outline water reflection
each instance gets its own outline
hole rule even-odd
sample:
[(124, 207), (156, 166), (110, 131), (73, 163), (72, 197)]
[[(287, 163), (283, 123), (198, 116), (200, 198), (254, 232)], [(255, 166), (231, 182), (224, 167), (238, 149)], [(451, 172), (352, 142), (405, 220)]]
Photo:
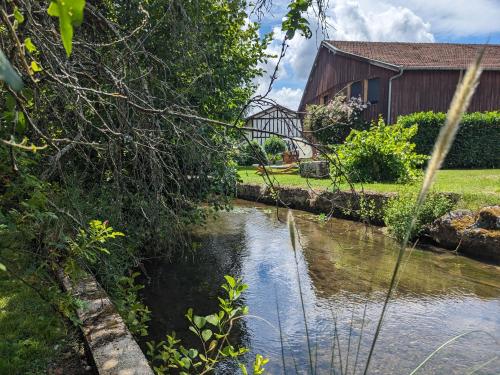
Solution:
[[(283, 336), (285, 341), (284, 360), (287, 373), (308, 373), (309, 357), (297, 277), (301, 279), (313, 361), (318, 374), (330, 373), (334, 347), (333, 363), (338, 374), (341, 366), (345, 373), (361, 373), (396, 257), (397, 246), (377, 229), (338, 219), (320, 225), (311, 214), (295, 211), (294, 215), (301, 246), (297, 254), (297, 268), (286, 222), (287, 210), (239, 202), (233, 212), (223, 214), (205, 227), (195, 230), (202, 244), (195, 258), (178, 264), (157, 264), (150, 267), (152, 282), (145, 291), (146, 302), (154, 312), (150, 338), (157, 339), (174, 329), (184, 337), (189, 337), (183, 315), (188, 307), (193, 307), (202, 315), (216, 310), (216, 297), (224, 274), (240, 275), (249, 286), (245, 299), (251, 313), (266, 320), (248, 318), (240, 329), (236, 339), (251, 348), (253, 354), (260, 353), (271, 359), (267, 367), (271, 374), (284, 373), (277, 312), (279, 308)], [(369, 373), (394, 374), (408, 373), (440, 344), (456, 335), (469, 330), (485, 330), (500, 341), (500, 268), (461, 257), (414, 250), (407, 252), (397, 293), (389, 309)], [(420, 374), (448, 373), (453, 374), (465, 373), (499, 353), (499, 346), (485, 334), (477, 333), (458, 340), (444, 350), (421, 369)], [(476, 373), (497, 375), (500, 362), (496, 359)], [(335, 329), (338, 333), (338, 343), (333, 340)], [(222, 374), (233, 370), (221, 370)], [(366, 307), (364, 323), (362, 317)]]

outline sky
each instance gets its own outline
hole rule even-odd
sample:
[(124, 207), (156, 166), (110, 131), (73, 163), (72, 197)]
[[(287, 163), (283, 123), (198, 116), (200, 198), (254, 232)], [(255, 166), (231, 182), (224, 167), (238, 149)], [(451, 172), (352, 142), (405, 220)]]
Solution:
[[(341, 40), (423, 42), (482, 43), (500, 44), (500, 0), (328, 0), (327, 16), (329, 25), (327, 37), (317, 27), (318, 21), (312, 12), (308, 17), (313, 34), (312, 39), (306, 39), (298, 34), (288, 43), (289, 47), (278, 72), (278, 77), (269, 96), (280, 104), (293, 109), (297, 109), (313, 62), (319, 45), (322, 39)], [(260, 19), (262, 35), (273, 31), (273, 40), (267, 50), (275, 55), (279, 53), (283, 36), (280, 27), (289, 0), (273, 0), (273, 7)], [(269, 77), (274, 70), (276, 59), (271, 59), (267, 64), (260, 66), (267, 72), (255, 81), (258, 86), (257, 94), (266, 92), (270, 82)], [(250, 20), (257, 21), (255, 14)]]

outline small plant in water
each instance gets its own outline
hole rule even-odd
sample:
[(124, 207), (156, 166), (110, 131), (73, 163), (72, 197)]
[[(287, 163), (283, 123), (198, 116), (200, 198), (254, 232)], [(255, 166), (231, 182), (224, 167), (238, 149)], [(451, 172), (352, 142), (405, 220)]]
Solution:
[(320, 223), (324, 223), (329, 220), (328, 219), (327, 215), (323, 213), (322, 213), (318, 215), (317, 214), (316, 220)]
[[(241, 294), (249, 287), (240, 280), (227, 275), (225, 277), (226, 282), (221, 286), (226, 292), (225, 297), (218, 297), (219, 303), (219, 311), (206, 316), (199, 316), (194, 314), (193, 309), (188, 309), (186, 317), (190, 324), (189, 329), (199, 338), (202, 350), (192, 348), (185, 348), (176, 337), (175, 333), (166, 336), (166, 341), (154, 342), (147, 342), (147, 353), (151, 360), (155, 374), (168, 374), (172, 370), (181, 374), (204, 374), (211, 373), (220, 362), (226, 359), (231, 359), (237, 362), (244, 375), (250, 374), (244, 364), (238, 360), (249, 351), (246, 347), (235, 347), (228, 339), (235, 322), (248, 314), (248, 307), (238, 305)], [(269, 360), (257, 355), (252, 367), (252, 375), (264, 374), (264, 366)]]

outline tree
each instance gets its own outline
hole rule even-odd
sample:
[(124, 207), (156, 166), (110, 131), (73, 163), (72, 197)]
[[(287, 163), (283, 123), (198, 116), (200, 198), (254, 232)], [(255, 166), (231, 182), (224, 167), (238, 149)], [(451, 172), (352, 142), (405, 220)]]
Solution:
[(274, 135), (265, 140), (264, 149), (269, 156), (270, 159), (274, 162), (275, 162), (281, 158), (281, 154), (286, 151), (286, 145), (285, 141), (281, 138), (277, 136)]

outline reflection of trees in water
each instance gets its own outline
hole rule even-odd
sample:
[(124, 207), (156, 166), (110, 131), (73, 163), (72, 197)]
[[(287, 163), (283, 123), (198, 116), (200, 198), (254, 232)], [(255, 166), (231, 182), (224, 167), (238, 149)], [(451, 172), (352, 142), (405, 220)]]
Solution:
[[(394, 241), (373, 228), (365, 227), (362, 224), (333, 219), (323, 225), (313, 221), (305, 215), (296, 215), (296, 222), (303, 247), (304, 257), (307, 262), (310, 275), (316, 289), (327, 296), (332, 296), (342, 291), (358, 294), (365, 294), (368, 290), (383, 292), (387, 290), (397, 255), (397, 249)], [(405, 254), (398, 290), (398, 295), (440, 295), (453, 293), (465, 289), (483, 298), (499, 297), (500, 293), (500, 284), (491, 271), (492, 266), (484, 265), (472, 260), (450, 254), (437, 254), (416, 249)]]
[[(151, 281), (142, 292), (145, 303), (152, 311), (152, 317), (148, 337), (143, 339), (143, 343), (150, 340), (158, 341), (164, 339), (166, 334), (175, 331), (185, 347), (197, 347), (200, 340), (188, 330), (188, 322), (185, 316), (187, 309), (192, 307), (196, 315), (207, 315), (219, 311), (217, 297), (226, 292), (220, 286), (225, 282), (224, 275), (232, 275), (238, 277), (241, 273), (241, 255), (244, 248), (245, 238), (245, 232), (241, 227), (244, 223), (233, 222), (229, 223), (225, 215), (216, 222), (220, 225), (214, 227), (211, 223), (205, 228), (193, 234), (193, 241), (202, 245), (194, 253), (186, 256), (183, 260), (172, 263), (168, 261), (156, 262), (151, 262), (146, 266)], [(243, 320), (239, 320), (234, 326), (230, 340), (234, 345), (242, 345), (247, 342), (245, 324)], [(226, 234), (221, 228), (231, 227), (235, 229)]]

